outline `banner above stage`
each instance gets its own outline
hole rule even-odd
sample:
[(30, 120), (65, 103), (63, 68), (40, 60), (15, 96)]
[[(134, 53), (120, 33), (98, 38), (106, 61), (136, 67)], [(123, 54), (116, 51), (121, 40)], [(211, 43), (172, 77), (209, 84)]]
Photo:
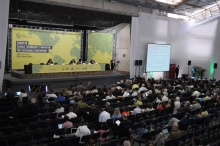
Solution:
[(82, 33), (80, 32), (53, 30), (38, 29), (26, 28), (21, 28), (13, 27), (12, 30), (12, 69), (23, 69), (24, 65), (29, 63), (36, 64), (44, 63), (45, 65), (49, 58), (51, 58), (55, 63), (62, 64), (69, 64), (70, 60), (74, 59), (77, 60), (80, 58), (81, 46), (81, 37)]

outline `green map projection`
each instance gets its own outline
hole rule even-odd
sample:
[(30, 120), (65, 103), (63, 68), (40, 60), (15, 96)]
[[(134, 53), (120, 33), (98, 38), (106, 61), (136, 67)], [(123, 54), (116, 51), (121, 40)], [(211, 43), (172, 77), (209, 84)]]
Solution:
[(99, 63), (109, 63), (112, 58), (113, 42), (113, 34), (111, 33), (89, 33), (88, 36), (88, 56), (87, 60), (90, 61), (92, 59)]
[[(62, 63), (69, 64), (70, 60), (74, 59), (77, 60), (80, 58), (81, 44), (81, 39), (82, 33), (80, 32), (72, 32), (68, 31), (52, 30), (37, 29), (27, 28), (18, 28), (14, 27), (12, 30), (12, 69), (23, 69), (25, 64), (30, 64), (28, 63), (37, 64), (44, 63), (45, 65), (49, 58), (53, 59), (53, 63), (64, 64)], [(51, 48), (46, 52), (40, 52), (30, 51), (31, 49), (22, 48), (22, 49), (16, 48), (18, 47), (17, 42), (27, 42), (26, 46), (51, 46)]]

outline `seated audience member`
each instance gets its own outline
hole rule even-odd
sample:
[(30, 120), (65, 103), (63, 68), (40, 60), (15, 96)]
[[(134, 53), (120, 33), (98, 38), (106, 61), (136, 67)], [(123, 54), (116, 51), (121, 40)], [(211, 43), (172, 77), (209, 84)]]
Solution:
[(134, 97), (137, 96), (138, 96), (138, 89), (134, 88), (136, 89), (132, 89), (133, 91), (134, 92), (130, 95)]
[(200, 99), (199, 101), (199, 99), (196, 99), (195, 102), (190, 108), (191, 111), (195, 111), (199, 109), (201, 109)]
[(131, 146), (131, 145), (130, 141), (126, 140), (123, 142), (123, 146)]
[(93, 94), (94, 93), (98, 93), (98, 91), (96, 87), (97, 86), (93, 86), (91, 93)]
[(61, 93), (60, 91), (58, 98), (57, 96), (56, 102), (59, 102), (67, 100), (66, 99), (63, 95), (62, 91)]
[(200, 144), (200, 139), (196, 137), (193, 137), (192, 140), (192, 146), (203, 146), (201, 145)]
[(101, 129), (97, 131), (100, 132), (100, 136), (99, 141), (101, 141), (101, 142), (109, 139), (107, 138), (109, 137), (103, 138), (102, 139), (102, 134), (109, 131), (107, 125), (106, 124), (102, 124), (101, 127)]
[(164, 134), (161, 132), (158, 134), (154, 142), (155, 145), (160, 146), (164, 145), (166, 139), (167, 140), (171, 140), (176, 139), (181, 137), (182, 135), (181, 131), (178, 129), (178, 125), (179, 124), (175, 123), (172, 125), (172, 129), (170, 133)]
[(73, 95), (73, 94), (72, 90), (70, 86), (68, 86), (66, 92), (66, 96), (68, 96), (69, 98), (69, 96)]
[(90, 62), (91, 64), (95, 64), (96, 63), (94, 59), (91, 59)]
[(114, 123), (115, 119), (121, 118), (120, 108), (119, 110), (119, 108), (115, 108), (114, 112), (112, 116), (112, 118)]
[(135, 98), (135, 100), (134, 104), (138, 103), (139, 105), (143, 105), (143, 101), (142, 103), (141, 98), (142, 97), (138, 96)]
[(126, 106), (123, 106), (123, 112), (121, 113), (122, 117), (123, 115), (130, 116), (130, 112), (128, 106), (124, 105)]
[(46, 94), (46, 97), (49, 98), (55, 98), (56, 100), (57, 96), (53, 91), (52, 88), (49, 93)]
[(124, 91), (123, 94), (123, 98), (129, 97), (130, 95), (126, 88), (122, 90)]
[(76, 63), (75, 59), (72, 59), (69, 64), (75, 64)]
[(105, 105), (105, 111), (110, 112), (114, 111), (114, 108), (111, 107), (109, 102), (106, 102)]
[(7, 93), (5, 97), (6, 97), (6, 101), (7, 101), (11, 103), (12, 103), (15, 96), (11, 88), (8, 88)]
[(86, 135), (91, 135), (91, 131), (90, 130), (87, 126), (88, 125), (82, 125), (84, 126), (79, 126), (77, 129), (76, 133), (74, 134), (78, 137), (80, 137), (80, 143), (82, 143), (81, 140), (82, 137)]
[(64, 109), (59, 102), (58, 104), (57, 102), (56, 107), (55, 113), (60, 113), (64, 112)]
[(206, 93), (206, 95), (204, 99), (207, 101), (207, 100), (211, 100), (210, 93)]
[(39, 95), (38, 93), (37, 100), (39, 108), (45, 108), (44, 98), (41, 92)]
[(96, 104), (92, 104), (91, 107), (90, 112), (89, 110), (88, 118), (89, 118), (91, 122), (96, 122), (97, 121), (99, 117), (100, 111), (95, 105)]
[(181, 108), (180, 98), (177, 96), (174, 103), (174, 107), (173, 114), (179, 113), (178, 112)]
[(64, 119), (64, 123), (62, 124), (62, 128), (71, 128), (73, 125), (73, 123), (69, 121), (69, 120), (68, 116), (65, 116)]
[(164, 93), (161, 93), (162, 101), (164, 102), (168, 102), (168, 100), (169, 100), (167, 96), (164, 95)]
[(138, 106), (141, 106), (137, 103), (135, 104), (136, 108), (135, 107), (132, 113), (132, 115), (135, 115), (142, 112), (141, 108)]
[(52, 59), (49, 59), (46, 64), (49, 65), (53, 64), (53, 63)]
[(83, 102), (83, 101), (82, 97), (80, 100), (79, 98), (78, 104), (75, 111), (76, 111), (77, 114), (80, 110), (80, 109), (87, 108), (91, 108), (87, 103)]
[(180, 119), (174, 118), (174, 117), (170, 119), (167, 125), (167, 126), (171, 126), (175, 123), (188, 123), (190, 120), (190, 114), (188, 113), (187, 112), (183, 118), (179, 120)]
[(20, 92), (21, 92), (19, 96), (19, 100), (22, 100), (23, 97), (27, 97), (27, 92), (23, 89), (21, 89)]
[(69, 113), (66, 114), (66, 117), (67, 115), (69, 119), (76, 118), (77, 116), (73, 111), (73, 107), (69, 107)]
[(145, 84), (142, 84), (138, 91), (140, 93), (143, 91), (147, 91), (147, 87), (146, 89)]
[(133, 136), (133, 140), (144, 141), (146, 140), (142, 138), (142, 136), (143, 134), (148, 132), (148, 128), (147, 130), (146, 125), (145, 123), (141, 123), (140, 127), (137, 128), (137, 134)]
[(108, 90), (108, 94), (105, 99), (107, 100), (111, 99), (115, 99), (117, 98), (113, 95), (111, 90)]
[(201, 94), (199, 91), (201, 90), (197, 88), (196, 91), (193, 92), (192, 96), (198, 98)]
[(183, 112), (190, 112), (191, 111), (190, 108), (190, 102), (189, 101), (185, 101), (184, 106), (182, 109)]
[(130, 130), (129, 130), (132, 124), (132, 121), (128, 120), (126, 115), (122, 116), (122, 119), (119, 125), (117, 125), (117, 129), (119, 137), (119, 138), (126, 137), (130, 138)]
[(208, 116), (208, 112), (206, 107), (204, 106), (203, 105), (202, 110), (197, 116), (199, 118), (203, 118), (207, 116)]
[(166, 108), (166, 103), (164, 102), (162, 102), (158, 104), (157, 109), (157, 110), (161, 111), (160, 112), (165, 110)]
[(153, 107), (153, 104), (150, 102), (147, 103), (147, 109), (146, 107), (145, 112), (147, 112), (155, 110)]
[(108, 112), (104, 110), (100, 113), (99, 118), (99, 122), (102, 123), (106, 122), (108, 119), (111, 119), (110, 113), (108, 113)]

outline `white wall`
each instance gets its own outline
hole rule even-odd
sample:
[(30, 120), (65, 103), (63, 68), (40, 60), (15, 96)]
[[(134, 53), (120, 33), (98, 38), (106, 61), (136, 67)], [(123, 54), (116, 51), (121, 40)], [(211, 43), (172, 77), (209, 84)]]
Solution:
[(1, 25), (0, 30), (0, 60), (1, 64), (0, 73), (0, 93), (2, 92), (3, 78), (4, 74), (5, 62), (6, 49), (7, 39), (7, 34), (8, 22), (9, 8), (9, 4), (10, 0), (1, 0), (0, 9), (0, 27)]
[[(131, 44), (131, 55), (130, 62), (131, 66), (130, 71), (130, 78), (134, 77), (135, 71), (134, 60), (144, 60), (146, 63), (147, 49), (147, 43), (172, 44), (171, 57), (171, 64), (175, 64), (180, 65), (180, 71), (179, 76), (188, 73), (188, 66), (187, 64), (188, 60), (193, 61), (191, 67), (194, 65), (204, 67), (207, 71), (205, 77), (210, 79), (213, 77), (210, 73), (210, 66), (215, 62), (219, 64), (218, 55), (220, 51), (217, 46), (220, 46), (220, 42), (218, 41), (220, 37), (220, 27), (218, 30), (218, 23), (219, 19), (218, 18), (211, 20), (207, 22), (194, 25), (187, 23), (182, 22), (181, 20), (158, 16), (144, 13), (140, 13), (139, 17), (132, 17)], [(164, 77), (163, 73), (154, 73), (152, 77), (156, 78)], [(220, 79), (219, 69), (217, 69), (215, 73), (215, 78)], [(145, 66), (141, 66), (141, 74), (142, 76), (145, 69)]]
[(130, 24), (120, 24), (115, 27), (116, 33), (116, 61), (120, 61), (119, 65), (118, 63), (116, 68), (118, 71), (122, 71), (129, 72), (130, 70)]

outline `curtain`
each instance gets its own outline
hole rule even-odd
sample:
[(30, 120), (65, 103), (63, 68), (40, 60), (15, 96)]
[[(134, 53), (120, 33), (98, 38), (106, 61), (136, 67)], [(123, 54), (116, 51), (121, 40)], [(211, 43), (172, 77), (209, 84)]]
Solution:
[(5, 62), (6, 52), (7, 38), (8, 24), (9, 10), (9, 6), (10, 0), (1, 0), (0, 11), (0, 27), (1, 25), (0, 30), (0, 60), (1, 64), (0, 69), (0, 92), (2, 92), (3, 80), (4, 74)]

